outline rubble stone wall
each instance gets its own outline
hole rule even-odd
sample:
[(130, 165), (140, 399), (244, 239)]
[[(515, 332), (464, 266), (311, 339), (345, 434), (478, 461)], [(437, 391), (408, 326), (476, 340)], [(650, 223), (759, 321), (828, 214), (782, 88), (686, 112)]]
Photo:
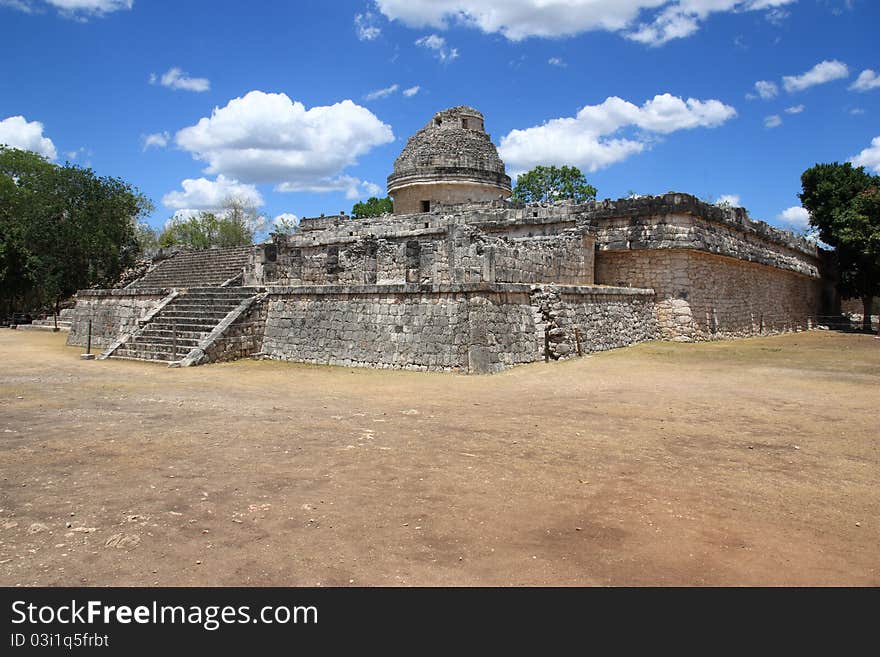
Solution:
[(512, 284), (476, 285), (418, 286), (413, 285), (301, 287), (270, 290), (263, 353), (272, 358), (311, 363), (397, 369), (453, 371), (475, 373), (495, 372), (523, 363), (572, 357), (580, 354), (631, 344), (656, 337), (651, 291), (600, 288), (587, 286), (546, 288)]
[(652, 287), (657, 295), (654, 305), (658, 330), (662, 338), (683, 341), (729, 338), (805, 329), (813, 326), (821, 304), (821, 280), (792, 271), (691, 250), (603, 251), (597, 255), (597, 280), (607, 284), (638, 287)]
[(110, 346), (117, 338), (137, 327), (139, 319), (147, 315), (165, 296), (165, 291), (146, 289), (136, 290), (127, 289), (123, 290), (83, 290), (78, 293), (76, 306), (74, 307), (71, 327), (67, 340), (67, 345), (86, 346), (89, 320), (91, 320), (92, 347), (104, 348)]

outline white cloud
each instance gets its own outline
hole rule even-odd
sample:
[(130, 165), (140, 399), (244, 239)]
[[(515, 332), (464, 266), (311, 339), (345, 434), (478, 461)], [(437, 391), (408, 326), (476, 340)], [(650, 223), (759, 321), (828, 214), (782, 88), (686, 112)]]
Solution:
[(853, 115), (854, 116), (864, 115), (865, 114), (865, 110), (864, 109), (859, 107), (856, 107), (849, 110), (849, 114)]
[(61, 16), (81, 20), (94, 16), (99, 17), (118, 10), (130, 10), (133, 5), (133, 0), (0, 0), (0, 6), (7, 6), (28, 13), (35, 13), (39, 11), (46, 5), (56, 8)]
[(143, 150), (145, 151), (151, 147), (160, 148), (166, 148), (171, 138), (169, 133), (165, 131), (158, 133), (153, 133), (142, 137), (143, 143)]
[(716, 200), (715, 205), (721, 206), (738, 207), (742, 207), (741, 203), (741, 199), (739, 195), (726, 194), (721, 196)]
[(372, 91), (365, 95), (364, 100), (369, 101), (385, 98), (395, 93), (399, 89), (399, 85), (395, 83), (388, 87)]
[(849, 88), (851, 90), (862, 92), (880, 88), (880, 77), (871, 69), (866, 69), (860, 73), (857, 79)]
[(594, 172), (649, 148), (651, 136), (642, 134), (632, 137), (613, 136), (625, 127), (637, 128), (647, 133), (668, 134), (679, 130), (718, 126), (737, 115), (735, 109), (716, 100), (683, 99), (663, 93), (644, 103), (641, 107), (617, 97), (609, 97), (602, 104), (582, 107), (575, 117), (556, 118), (534, 127), (512, 131), (502, 139), (499, 150), (502, 157), (514, 172), (526, 170), (538, 164), (574, 165)]
[(358, 39), (362, 41), (373, 41), (381, 35), (381, 29), (376, 23), (376, 15), (371, 12), (366, 12), (362, 14), (356, 14), (354, 18), (355, 31)]
[(28, 122), (22, 115), (8, 117), (0, 121), (0, 143), (15, 148), (33, 151), (53, 160), (57, 158), (57, 150), (51, 139), (43, 135), (44, 125), (38, 121)]
[(376, 0), (377, 7), (388, 19), (399, 20), (410, 27), (444, 29), (453, 24), (461, 24), (477, 28), (486, 33), (500, 33), (512, 42), (531, 37), (552, 38), (570, 36), (597, 30), (624, 33), (628, 38), (652, 45), (660, 45), (672, 39), (686, 37), (698, 30), (700, 23), (713, 13), (731, 11), (771, 10), (793, 3), (797, 0)]
[(786, 113), (794, 115), (802, 113), (805, 109), (805, 106), (802, 104), (798, 105), (789, 107), (784, 110)]
[(299, 224), (299, 218), (297, 215), (290, 213), (282, 213), (275, 217), (272, 221), (272, 225), (276, 227), (283, 223)]
[[(774, 98), (778, 95), (779, 91), (778, 85), (770, 81), (762, 80), (756, 82), (754, 86), (758, 96), (762, 99), (767, 100)], [(751, 99), (756, 98), (752, 93), (747, 96)]]
[[(83, 155), (89, 157), (94, 154), (89, 150), (84, 147), (80, 147), (80, 148), (72, 151), (68, 151), (63, 154), (68, 158), (68, 160), (74, 161)], [(90, 162), (85, 165), (90, 167)]]
[(799, 229), (804, 229), (809, 227), (810, 216), (808, 211), (804, 208), (800, 206), (793, 206), (783, 211), (777, 216), (777, 220), (789, 226)]
[(183, 90), (197, 92), (205, 92), (210, 90), (210, 81), (205, 78), (196, 78), (190, 77), (178, 67), (172, 67), (160, 77), (154, 73), (150, 75), (150, 84), (158, 84), (176, 90)]
[(875, 137), (872, 141), (871, 146), (863, 150), (857, 155), (850, 159), (851, 163), (857, 166), (862, 166), (873, 170), (880, 175), (880, 137)]
[(415, 86), (404, 89), (402, 93), (406, 97), (412, 97), (419, 93), (420, 89), (420, 85), (415, 85)]
[(783, 123), (782, 118), (778, 115), (772, 115), (764, 118), (764, 127), (770, 129), (775, 128), (781, 126)]
[(786, 91), (790, 93), (801, 91), (810, 87), (830, 82), (839, 79), (848, 77), (849, 70), (846, 64), (837, 60), (826, 61), (821, 62), (808, 71), (801, 75), (797, 76), (783, 76), (783, 85)]
[(422, 47), (433, 52), (435, 56), (441, 61), (451, 61), (457, 58), (459, 55), (457, 48), (447, 48), (446, 39), (436, 34), (432, 34), (420, 38), (415, 41), (415, 45)]
[(286, 94), (252, 91), (242, 97), (233, 99), (224, 107), (214, 109), (211, 116), (200, 119), (197, 124), (178, 131), (175, 137), (177, 145), (208, 164), (205, 174), (221, 174), (245, 183), (274, 183), (279, 191), (344, 191), (351, 194), (353, 177), (342, 175), (343, 169), (357, 163), (357, 158), (377, 146), (392, 142), (395, 138), (391, 129), (367, 109), (347, 100), (328, 106), (317, 106), (307, 110), (302, 103), (292, 101)]
[(547, 63), (550, 65), (564, 68), (567, 66), (566, 62), (562, 58), (556, 57), (549, 58)]
[(214, 181), (202, 177), (197, 179), (184, 179), (181, 184), (183, 191), (173, 191), (163, 196), (162, 202), (166, 207), (179, 210), (207, 210), (220, 208), (227, 199), (234, 197), (258, 207), (264, 204), (263, 198), (254, 185), (244, 184), (232, 179), (228, 179), (220, 174)]
[(365, 198), (379, 195), (382, 190), (380, 186), (368, 181), (364, 181), (352, 176), (343, 175), (332, 178), (328, 178), (303, 184), (292, 182), (283, 183), (277, 186), (276, 190), (282, 192), (309, 192), (318, 193), (343, 192), (346, 198), (351, 200)]

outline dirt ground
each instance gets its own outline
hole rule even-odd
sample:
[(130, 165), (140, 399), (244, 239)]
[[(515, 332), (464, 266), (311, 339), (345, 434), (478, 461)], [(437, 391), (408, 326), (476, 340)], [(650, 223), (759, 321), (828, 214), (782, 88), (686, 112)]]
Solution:
[(80, 348), (64, 347), (65, 335), (1, 330), (0, 348), (0, 585), (358, 585), (880, 585), (880, 341), (869, 336), (820, 332), (707, 344), (650, 343), (563, 363), (530, 365), (492, 376), (409, 373), (248, 361), (175, 370), (158, 365), (119, 361), (80, 361)]

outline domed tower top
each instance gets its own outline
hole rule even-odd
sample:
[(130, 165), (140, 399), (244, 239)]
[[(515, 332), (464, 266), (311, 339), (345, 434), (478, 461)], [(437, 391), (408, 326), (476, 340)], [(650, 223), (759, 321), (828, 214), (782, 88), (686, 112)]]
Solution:
[(427, 212), (437, 203), (460, 203), (510, 197), (512, 180), (505, 173), (505, 166), (484, 128), (484, 116), (472, 107), (458, 106), (436, 113), (428, 124), (410, 138), (394, 165), (394, 171), (387, 179), (388, 193), (394, 198), (394, 213), (399, 214)]

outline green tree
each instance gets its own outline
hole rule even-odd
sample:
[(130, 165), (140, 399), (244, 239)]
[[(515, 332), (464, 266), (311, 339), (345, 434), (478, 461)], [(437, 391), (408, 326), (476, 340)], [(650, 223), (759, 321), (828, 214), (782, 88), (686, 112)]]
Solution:
[(513, 200), (526, 203), (533, 202), (550, 202), (567, 199), (582, 203), (595, 200), (597, 192), (596, 188), (589, 184), (583, 174), (577, 167), (569, 166), (537, 166), (531, 170), (518, 176), (512, 196)]
[(351, 213), (353, 218), (358, 219), (380, 216), (384, 214), (393, 212), (393, 204), (389, 196), (383, 198), (371, 197), (365, 201), (354, 204)]
[(229, 247), (246, 246), (252, 244), (255, 231), (260, 219), (259, 215), (255, 206), (242, 199), (230, 198), (225, 200), (221, 208), (214, 212), (203, 211), (193, 216), (172, 218), (159, 237), (159, 246), (165, 248), (177, 245), (197, 249), (205, 249), (213, 247)]
[(128, 183), (118, 178), (96, 176), (92, 170), (69, 165), (59, 166), (34, 153), (0, 146), (0, 305), (5, 312), (25, 312), (49, 305), (57, 308), (60, 301), (82, 288), (112, 284), (124, 269), (133, 264), (139, 252), (136, 231), (137, 221), (154, 209), (151, 202)]
[(136, 240), (141, 254), (150, 257), (154, 255), (159, 246), (159, 233), (145, 222), (141, 221), (136, 223), (135, 230)]
[(854, 167), (849, 163), (816, 164), (801, 175), (802, 192), (799, 196), (803, 206), (810, 214), (810, 224), (817, 229), (821, 240), (834, 248), (840, 278), (839, 291), (845, 298), (859, 297), (863, 305), (863, 329), (870, 331), (873, 298), (880, 294), (880, 177), (869, 174), (861, 167)]

